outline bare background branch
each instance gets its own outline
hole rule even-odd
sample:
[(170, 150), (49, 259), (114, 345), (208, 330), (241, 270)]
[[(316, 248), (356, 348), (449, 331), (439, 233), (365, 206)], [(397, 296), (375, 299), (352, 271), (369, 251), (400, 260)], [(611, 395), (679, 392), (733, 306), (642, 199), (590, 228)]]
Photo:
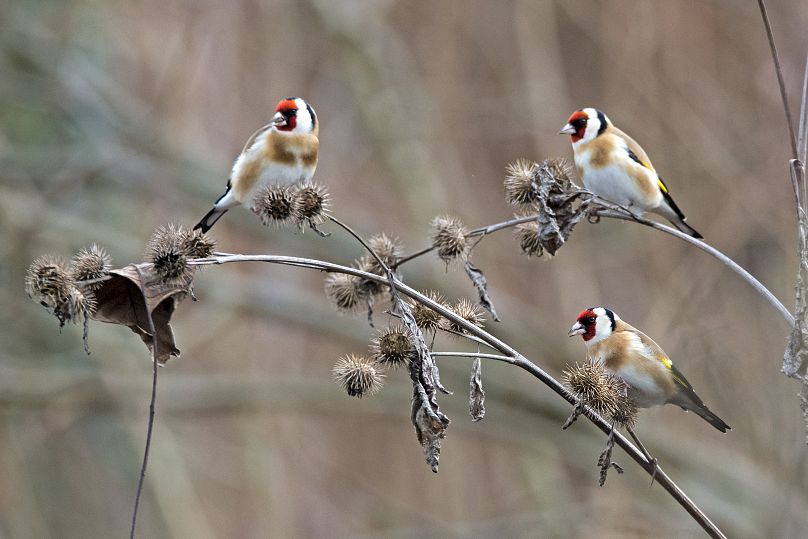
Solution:
[[(89, 358), (81, 348), (81, 328), (67, 327), (55, 338), (55, 321), (20, 293), (25, 267), (39, 252), (69, 253), (96, 240), (119, 262), (134, 259), (157, 222), (195, 223), (221, 191), (232, 159), (252, 131), (265, 122), (279, 96), (296, 93), (311, 100), (322, 120), (319, 180), (329, 185), (333, 207), (362, 232), (396, 232), (412, 251), (427, 244), (431, 217), (449, 211), (469, 223), (494, 223), (509, 212), (500, 186), (506, 162), (570, 154), (569, 142), (555, 133), (573, 109), (598, 105), (643, 144), (693, 226), (784, 300), (792, 297), (797, 258), (792, 189), (785, 176), (790, 153), (766, 41), (755, 4), (725, 0), (711, 3), (563, 2), (410, 2), (236, 1), (226, 5), (155, 2), (101, 4), (77, 2), (8, 2), (0, 4), (0, 255), (0, 341), (4, 343), (0, 372), (3, 418), (0, 446), (2, 533), (10, 536), (111, 537), (127, 527), (142, 445), (151, 372), (142, 344), (123, 327), (91, 327)], [(503, 364), (485, 366), (486, 418), (478, 424), (467, 420), (468, 365), (446, 362), (441, 381), (456, 394), (440, 402), (453, 421), (437, 478), (424, 466), (401, 403), (411, 395), (407, 376), (390, 376), (382, 393), (362, 403), (346, 398), (330, 381), (331, 362), (342, 352), (365, 347), (371, 332), (363, 319), (328, 313), (320, 275), (291, 269), (243, 267), (197, 276), (198, 303), (183, 302), (174, 320), (183, 355), (160, 372), (159, 443), (154, 445), (144, 490), (137, 535), (148, 537), (427, 535), (530, 535), (540, 526), (549, 536), (586, 537), (595, 534), (687, 536), (698, 530), (663, 493), (630, 467), (598, 489), (591, 464), (603, 435), (580, 426), (558, 434), (569, 409)], [(704, 398), (734, 426), (725, 437), (673, 407), (645, 411), (637, 429), (644, 443), (731, 537), (795, 536), (806, 528), (806, 456), (794, 383), (777, 372), (787, 330), (758, 295), (689, 245), (628, 223), (579, 224), (574, 239), (549, 262), (517, 255), (518, 244), (501, 231), (473, 251), (503, 322), (491, 330), (521, 350), (552, 359), (552, 372), (582, 357), (581, 345), (565, 337), (571, 321), (584, 306), (605, 303), (650, 334), (674, 357)], [(224, 251), (272, 252), (349, 262), (363, 253), (348, 239), (267, 230), (248, 212), (232, 211), (213, 230)], [(808, 16), (804, 2), (793, 0), (769, 4), (787, 87), (796, 92), (803, 80)], [(447, 270), (434, 255), (403, 266), (409, 284), (473, 298), (475, 292), (459, 267)]]

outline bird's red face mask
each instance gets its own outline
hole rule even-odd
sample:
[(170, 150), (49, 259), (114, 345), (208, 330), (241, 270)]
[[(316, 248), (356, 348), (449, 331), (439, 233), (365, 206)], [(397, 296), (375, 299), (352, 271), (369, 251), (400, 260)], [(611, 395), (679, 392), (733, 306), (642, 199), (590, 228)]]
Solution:
[(579, 314), (575, 323), (570, 330), (568, 334), (569, 338), (576, 335), (581, 335), (584, 341), (589, 341), (595, 336), (596, 332), (597, 314), (591, 309), (586, 309)]
[(274, 115), (271, 123), (279, 130), (284, 131), (291, 131), (295, 129), (297, 125), (297, 118), (298, 106), (294, 99), (284, 99), (277, 105), (275, 115)]
[(588, 117), (586, 113), (580, 110), (573, 113), (568, 120), (567, 124), (560, 129), (559, 134), (566, 134), (570, 135), (572, 142), (575, 143), (584, 138), (588, 121)]

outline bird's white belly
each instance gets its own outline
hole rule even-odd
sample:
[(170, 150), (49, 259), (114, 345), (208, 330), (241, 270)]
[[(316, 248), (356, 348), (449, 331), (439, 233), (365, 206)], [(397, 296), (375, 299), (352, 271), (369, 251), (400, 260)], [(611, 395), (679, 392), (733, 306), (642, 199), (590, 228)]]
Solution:
[[(576, 163), (586, 171), (583, 177), (584, 187), (603, 198), (624, 206), (629, 206), (644, 211), (649, 211), (659, 206), (661, 194), (657, 197), (648, 197), (647, 193), (639, 188), (632, 177), (626, 174), (623, 169), (615, 165), (609, 165), (598, 168), (582, 166), (589, 163)], [(647, 178), (643, 178), (644, 181), (654, 181)]]
[(257, 181), (257, 187), (274, 184), (295, 184), (309, 181), (313, 175), (314, 170), (313, 167), (306, 167), (301, 164), (292, 165), (276, 164), (270, 164), (265, 166)]
[[(642, 372), (633, 365), (625, 365), (614, 374), (629, 385), (629, 396), (633, 398), (638, 407), (646, 408), (653, 406), (665, 404), (667, 400), (667, 396), (663, 390), (655, 384), (652, 378), (648, 376), (647, 370)], [(664, 366), (660, 364), (659, 368), (664, 370)]]

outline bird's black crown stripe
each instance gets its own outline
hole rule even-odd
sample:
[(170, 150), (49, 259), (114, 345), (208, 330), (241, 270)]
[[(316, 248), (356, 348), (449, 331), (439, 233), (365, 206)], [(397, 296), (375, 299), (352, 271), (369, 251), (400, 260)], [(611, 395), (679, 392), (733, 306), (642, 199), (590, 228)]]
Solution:
[(597, 110), (597, 115), (599, 122), (600, 120), (600, 125), (599, 129), (597, 133), (597, 136), (599, 136), (605, 131), (608, 126), (608, 123), (606, 118), (603, 112), (599, 110)]
[(608, 309), (604, 309), (606, 314), (610, 321), (611, 325), (611, 329), (613, 332), (616, 328), (616, 321), (614, 315), (612, 311)]
[(306, 102), (307, 109), (310, 115), (312, 123), (312, 128), (313, 130), (316, 126), (316, 121), (317, 123), (316, 115), (311, 105)]

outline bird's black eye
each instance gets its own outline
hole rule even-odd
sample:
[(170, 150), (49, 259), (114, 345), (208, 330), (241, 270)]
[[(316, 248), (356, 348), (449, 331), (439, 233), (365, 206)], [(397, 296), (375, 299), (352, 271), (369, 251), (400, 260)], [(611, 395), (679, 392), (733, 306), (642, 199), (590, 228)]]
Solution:
[(571, 122), (572, 125), (577, 128), (585, 126), (587, 122), (587, 118), (580, 118)]
[(287, 109), (284, 113), (287, 117), (296, 116), (297, 112), (297, 109)]

